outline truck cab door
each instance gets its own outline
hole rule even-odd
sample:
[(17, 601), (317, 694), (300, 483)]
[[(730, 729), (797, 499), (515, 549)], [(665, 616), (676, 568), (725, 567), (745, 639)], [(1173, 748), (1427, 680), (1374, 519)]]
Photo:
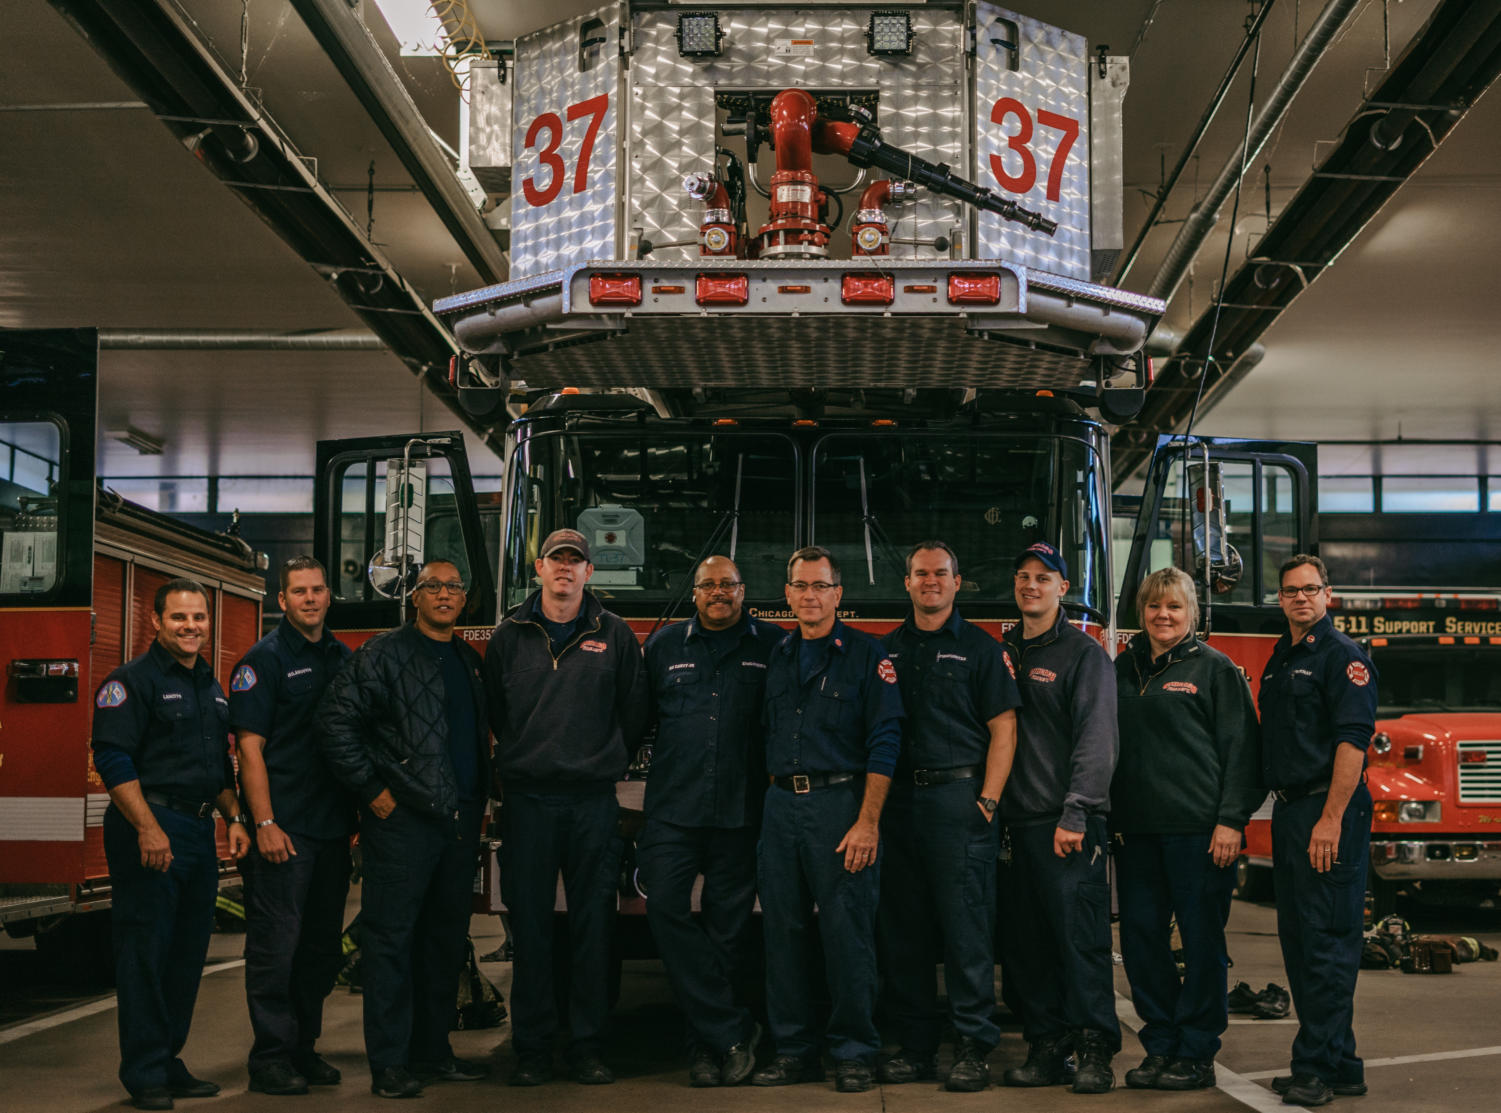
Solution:
[(333, 598), (327, 622), (333, 630), (378, 632), (399, 625), (408, 615), (406, 604), (417, 571), (426, 560), (452, 560), (469, 589), (459, 626), (490, 626), (496, 621), (495, 562), (484, 541), (463, 435), (456, 431), (320, 441), (318, 445), (314, 513), (314, 556), (326, 566)]
[(1277, 599), (1279, 565), (1295, 553), (1316, 553), (1316, 448), (1314, 444), (1162, 435), (1156, 446), (1137, 514), (1117, 610), (1122, 632), (1142, 628), (1135, 604), (1137, 591), (1146, 574), (1171, 564), (1187, 571), (1198, 584), (1202, 632), (1239, 663), (1255, 683), (1276, 639), (1287, 627)]

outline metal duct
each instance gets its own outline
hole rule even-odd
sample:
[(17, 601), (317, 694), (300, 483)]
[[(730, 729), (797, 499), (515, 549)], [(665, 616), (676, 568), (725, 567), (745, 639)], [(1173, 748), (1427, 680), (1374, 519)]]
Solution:
[(1204, 198), (1189, 215), (1168, 251), (1148, 292), (1153, 296), (1170, 302), (1181, 283), (1195, 255), (1217, 222), (1220, 210), (1239, 180), (1243, 164), (1248, 166), (1256, 157), (1334, 38), (1360, 4), (1362, 0), (1330, 0), (1300, 44), (1260, 113), (1253, 122), (1247, 139), (1232, 153)]
[(389, 351), (388, 345), (378, 336), (369, 332), (317, 333), (286, 333), (269, 331), (137, 329), (99, 329), (99, 347), (104, 350), (210, 350), (327, 352), (358, 351)]

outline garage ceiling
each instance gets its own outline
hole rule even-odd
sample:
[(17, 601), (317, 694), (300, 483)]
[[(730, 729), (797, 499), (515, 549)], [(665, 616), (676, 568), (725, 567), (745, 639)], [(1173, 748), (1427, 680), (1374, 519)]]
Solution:
[[(364, 332), (366, 327), (322, 277), (199, 163), (47, 0), (7, 0), (0, 16), (0, 328), (89, 326), (125, 331)], [(1501, 392), (1492, 373), (1490, 278), (1501, 246), (1501, 100), (1494, 92), (1481, 101), (1329, 270), (1261, 338), (1266, 357), (1198, 422), (1204, 433), (1308, 439), (1501, 438), (1490, 422)], [(111, 439), (103, 442), (104, 471), (111, 475), (308, 475), (317, 438), (454, 427), (458, 420), (396, 357), (377, 351), (326, 352), (107, 350), (102, 354), (102, 409), (106, 427), (133, 426), (165, 441), (163, 455), (146, 457)], [(178, 0), (194, 28), (277, 124), (423, 301), (479, 285), (482, 281), (288, 0)], [(1126, 102), (1127, 241), (1145, 219), (1165, 168), (1174, 164), (1242, 38), (1250, 6), (1241, 0), (1014, 0), (1013, 6), (1132, 56), (1132, 83)], [(1267, 226), (1267, 185), (1273, 219), (1441, 0), (1369, 0), (1359, 6), (1248, 174), (1231, 251), (1232, 272)], [(1125, 286), (1146, 290), (1180, 222), (1235, 148), (1246, 119), (1248, 80), (1242, 73), (1169, 203)], [(374, 4), (364, 0), (364, 17), (427, 123), (448, 145), (458, 145), (458, 96), (439, 61), (401, 57)], [(469, 0), (485, 38), (505, 41), (596, 5), (582, 0)], [(1278, 0), (1263, 29), (1256, 90), (1261, 103), (1324, 3)], [(1170, 305), (1167, 325), (1185, 333), (1210, 303), (1224, 257), (1229, 207)], [(1325, 453), (1325, 471), (1369, 471), (1366, 454), (1343, 448)], [(473, 437), (478, 473), (499, 467)]]

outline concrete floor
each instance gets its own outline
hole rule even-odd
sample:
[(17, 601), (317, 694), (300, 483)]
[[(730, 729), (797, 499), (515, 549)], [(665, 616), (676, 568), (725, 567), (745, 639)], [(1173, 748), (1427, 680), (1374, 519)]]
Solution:
[[(1219, 1090), (1185, 1094), (1125, 1090), (1094, 1098), (1073, 1095), (1064, 1088), (1025, 1091), (995, 1088), (977, 1095), (948, 1094), (933, 1084), (879, 1088), (863, 1095), (836, 1095), (831, 1083), (774, 1089), (694, 1090), (687, 1087), (680, 1022), (661, 968), (654, 962), (629, 962), (609, 1056), (621, 1079), (611, 1088), (586, 1088), (564, 1081), (534, 1090), (513, 1090), (502, 1085), (512, 1061), (508, 1028), (452, 1033), (456, 1054), (493, 1064), (496, 1076), (480, 1083), (432, 1085), (419, 1101), (454, 1111), (518, 1107), (540, 1111), (599, 1110), (865, 1110), (900, 1111), (981, 1109), (1076, 1110), (1086, 1106), (1126, 1110), (1213, 1113), (1246, 1108), (1285, 1109), (1267, 1087), (1273, 1074), (1285, 1071), (1295, 1021), (1233, 1020), (1219, 1059)], [(1448, 977), (1419, 977), (1389, 971), (1361, 973), (1355, 1028), (1371, 1091), (1364, 1099), (1336, 1099), (1365, 1113), (1409, 1113), (1413, 1110), (1479, 1113), (1496, 1109), (1501, 1081), (1501, 963), (1475, 963)], [(193, 1113), (264, 1113), (291, 1108), (392, 1109), (369, 1093), (361, 1036), (361, 998), (337, 988), (327, 1004), (321, 1051), (346, 1074), (345, 1084), (302, 1098), (273, 1098), (246, 1092), (248, 1033), (238, 935), (215, 935), (185, 1060), (193, 1071), (225, 1087), (220, 1098), (178, 1104)], [(113, 998), (103, 996), (0, 1029), (0, 1109), (7, 1113), (70, 1113), (127, 1108), (115, 1075), (117, 1048)], [(1230, 925), (1233, 977), (1258, 987), (1283, 978), (1271, 907), (1236, 901)], [(1013, 1024), (992, 1058), (994, 1073), (1023, 1059), (1026, 1048)], [(500, 941), (497, 920), (487, 916), (472, 923), (477, 952), (484, 955)], [(1501, 943), (1501, 926), (1494, 915), (1461, 918), (1462, 930)], [(1118, 1077), (1140, 1060), (1140, 1047), (1129, 1032), (1114, 1066)], [(486, 964), (486, 972), (508, 992), (509, 965)], [(1120, 997), (1122, 1019), (1135, 1025), (1129, 1001)], [(1117, 990), (1124, 995), (1127, 982), (1117, 967)]]

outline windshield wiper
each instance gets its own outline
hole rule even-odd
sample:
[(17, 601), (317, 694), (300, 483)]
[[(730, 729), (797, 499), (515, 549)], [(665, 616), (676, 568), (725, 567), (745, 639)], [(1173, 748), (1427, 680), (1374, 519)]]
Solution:
[(898, 568), (904, 568), (905, 563), (896, 547), (885, 533), (870, 510), (864, 459), (863, 454), (859, 459), (859, 471), (862, 519), (868, 581), (871, 586), (875, 586), (872, 539), (873, 535), (881, 544), (884, 551), (893, 561)]
[(697, 568), (711, 553), (715, 545), (728, 529), (730, 533), (729, 558), (734, 560), (738, 542), (738, 525), (740, 514), (744, 453), (737, 454), (737, 464), (733, 503), (720, 517), (690, 565), (684, 583), (654, 624), (650, 633), (654, 633), (673, 618), (692, 589), (692, 582)]

